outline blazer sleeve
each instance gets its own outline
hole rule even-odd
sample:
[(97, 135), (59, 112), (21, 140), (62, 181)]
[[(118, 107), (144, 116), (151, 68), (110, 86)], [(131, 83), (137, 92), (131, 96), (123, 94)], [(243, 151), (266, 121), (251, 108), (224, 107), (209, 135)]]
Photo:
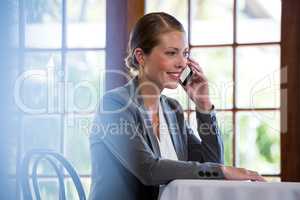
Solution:
[(197, 126), (197, 130), (201, 140), (194, 134), (192, 129), (187, 125), (188, 145), (188, 160), (194, 161), (205, 162), (212, 162), (217, 163), (224, 164), (224, 150), (223, 143), (219, 129), (217, 123), (216, 115), (214, 111), (206, 114), (196, 111)]
[(195, 161), (178, 161), (163, 159), (155, 156), (145, 139), (144, 140), (142, 129), (138, 127), (139, 122), (136, 116), (136, 111), (130, 103), (126, 100), (122, 100), (122, 98), (115, 94), (113, 95), (106, 95), (102, 102), (100, 107), (105, 108), (104, 110), (99, 109), (98, 113), (95, 119), (90, 138), (91, 146), (96, 145), (104, 144), (115, 158), (129, 171), (145, 185), (160, 185), (165, 184), (175, 179), (223, 179), (224, 177), (220, 165), (216, 163), (202, 163)]

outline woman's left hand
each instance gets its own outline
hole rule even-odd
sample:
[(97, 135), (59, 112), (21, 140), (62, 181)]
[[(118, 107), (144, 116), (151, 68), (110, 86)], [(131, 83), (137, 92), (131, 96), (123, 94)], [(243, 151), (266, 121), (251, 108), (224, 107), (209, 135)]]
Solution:
[(202, 69), (199, 64), (195, 61), (191, 59), (189, 59), (187, 65), (192, 69), (193, 73), (192, 77), (184, 88), (186, 91), (189, 97), (193, 100), (196, 105), (197, 109), (203, 111), (208, 111), (212, 108), (212, 104), (209, 97), (209, 92), (208, 81), (205, 75), (204, 74)]

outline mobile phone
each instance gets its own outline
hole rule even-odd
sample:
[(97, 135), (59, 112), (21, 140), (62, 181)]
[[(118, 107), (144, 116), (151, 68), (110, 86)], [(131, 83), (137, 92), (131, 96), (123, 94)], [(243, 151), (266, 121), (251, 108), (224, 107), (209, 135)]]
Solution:
[(180, 76), (180, 81), (181, 85), (186, 86), (189, 81), (191, 78), (193, 74), (193, 73), (190, 67), (188, 65), (183, 71)]

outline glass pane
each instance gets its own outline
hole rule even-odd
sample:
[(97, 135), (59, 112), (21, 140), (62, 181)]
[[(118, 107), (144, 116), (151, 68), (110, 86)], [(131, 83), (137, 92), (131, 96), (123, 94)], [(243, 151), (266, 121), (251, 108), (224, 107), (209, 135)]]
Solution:
[[(71, 179), (67, 178), (69, 179), (66, 179), (66, 196), (68, 200), (79, 200), (78, 195), (76, 191), (76, 189), (74, 185), (74, 184)], [(85, 194), (87, 198), (89, 195), (89, 193), (91, 182), (90, 178), (85, 178), (81, 177), (81, 181), (84, 188)]]
[(30, 114), (49, 114), (58, 113), (59, 101), (59, 91), (63, 89), (59, 87), (59, 83), (61, 78), (61, 74), (59, 70), (61, 69), (61, 58), (60, 53), (54, 52), (42, 52), (38, 53), (25, 53), (24, 67), (25, 69), (23, 73), (19, 75), (18, 80), (16, 83), (15, 92), (17, 92), (15, 96), (16, 103), (19, 109), (23, 111), (23, 113)]
[(281, 0), (255, 0), (257, 1), (249, 0), (238, 0), (237, 3), (237, 40), (239, 43), (262, 42), (276, 42), (280, 41), (281, 21)]
[(224, 147), (224, 164), (228, 166), (232, 166), (233, 164), (233, 126), (232, 113), (230, 112), (217, 112), (217, 114), (218, 126), (221, 131)]
[[(233, 133), (232, 128), (233, 127), (232, 122), (232, 113), (230, 112), (218, 112), (217, 115), (218, 126), (221, 132), (222, 137), (224, 145), (224, 152), (225, 164), (228, 165), (232, 165), (233, 154), (232, 149), (232, 137)], [(190, 116), (190, 126), (194, 132), (194, 134), (198, 137), (199, 137), (197, 129), (197, 125), (196, 114), (195, 112), (192, 112)]]
[[(20, 82), (20, 85), (18, 85), (18, 96), (14, 96), (16, 97), (16, 102), (17, 106), (21, 109), (21, 111), (27, 114), (46, 114), (47, 112), (47, 80), (46, 73), (43, 69), (43, 71), (39, 70), (40, 71), (28, 71), (28, 73), (31, 73), (30, 77), (29, 77), (25, 79), (25, 76), (23, 82)], [(31, 98), (34, 97), (36, 98)]]
[[(60, 116), (51, 115), (47, 116), (26, 116), (23, 118), (22, 125), (23, 139), (22, 139), (24, 151), (23, 149), (23, 155), (30, 150), (38, 148), (49, 149), (59, 152), (60, 150), (60, 138), (62, 133), (61, 130), (61, 120)], [(46, 161), (41, 161), (39, 166), (37, 170), (38, 174), (42, 174), (47, 175), (55, 173), (50, 164)], [(30, 174), (31, 170), (32, 165), (30, 167)]]
[(189, 123), (190, 127), (193, 131), (196, 137), (198, 137), (200, 140), (200, 137), (198, 133), (197, 127), (196, 112), (191, 112), (189, 118)]
[[(199, 63), (203, 70), (209, 81), (210, 98), (215, 107), (219, 109), (226, 108), (232, 108), (233, 94), (233, 82), (232, 77), (233, 69), (232, 64), (233, 66), (232, 59), (232, 48), (193, 48), (191, 51), (191, 57), (195, 59)], [(193, 109), (195, 108), (195, 104), (191, 104)]]
[[(39, 161), (36, 171), (38, 175), (48, 175), (57, 176), (55, 170), (51, 164), (47, 160), (43, 159)], [(35, 156), (35, 157), (32, 161), (29, 166), (29, 172), (27, 173), (32, 174), (33, 168), (34, 163), (35, 161), (38, 157), (39, 156)], [(60, 165), (57, 161), (53, 161), (55, 162), (57, 166), (61, 166)]]
[(106, 29), (105, 23), (106, 21), (105, 17), (106, 15), (106, 0), (67, 0), (67, 19), (68, 23), (67, 30), (67, 43), (68, 47), (96, 47), (101, 48), (105, 47)]
[(264, 177), (267, 181), (268, 182), (281, 182), (281, 178), (279, 177)]
[(177, 100), (179, 102), (183, 109), (188, 109), (188, 98), (187, 94), (181, 85), (178, 84), (178, 87), (175, 89), (167, 89), (167, 88), (163, 90), (162, 94)]
[(65, 123), (65, 154), (66, 158), (70, 161), (76, 170), (80, 174), (90, 174), (91, 170), (88, 135), (91, 128), (94, 115), (83, 115), (77, 116), (67, 115)]
[(25, 53), (25, 57), (24, 64), (25, 69), (28, 70), (41, 69), (46, 70), (49, 68), (54, 67), (58, 70), (61, 69), (61, 56), (60, 52), (56, 51), (46, 52), (42, 51), (44, 52), (30, 52)]
[[(9, 139), (8, 137), (8, 133), (5, 140), (6, 142), (6, 148), (5, 146), (6, 152), (4, 153), (6, 161), (8, 162), (5, 166), (5, 170), (7, 170), (8, 174), (14, 176), (16, 175), (17, 171), (17, 167), (18, 151), (20, 147), (18, 144), (18, 139), (20, 136), (20, 131), (18, 126), (17, 126), (9, 128), (11, 132), (9, 135)], [(20, 123), (19, 119), (11, 118), (10, 117), (11, 123), (12, 124), (18, 124)]]
[(184, 113), (184, 118), (188, 123), (189, 118), (188, 120), (188, 112), (186, 110)]
[(188, 1), (186, 0), (146, 0), (145, 3), (146, 9), (146, 13), (155, 12), (165, 12), (172, 15), (178, 19), (183, 25), (186, 31), (187, 31), (188, 17)]
[(57, 179), (48, 179), (40, 178), (39, 181), (39, 187), (40, 191), (41, 199), (48, 199), (50, 200), (59, 199), (59, 185)]
[(233, 43), (233, 0), (229, 0), (225, 1), (221, 0), (191, 0), (191, 42), (193, 45), (208, 44), (216, 44)]
[(41, 1), (37, 0), (24, 0), (25, 6), (25, 14), (26, 18), (25, 25), (25, 39), (26, 47), (47, 48), (57, 48), (61, 47), (62, 29), (61, 30), (62, 12), (62, 0), (45, 0)]
[(280, 112), (269, 111), (261, 112), (257, 111), (255, 112), (238, 112), (237, 115), (237, 165), (242, 167), (257, 171), (262, 174), (280, 174)]
[(69, 112), (84, 112), (82, 113), (90, 112), (94, 112), (97, 108), (98, 101), (100, 96), (102, 96), (104, 91), (105, 57), (104, 51), (87, 51), (83, 52), (71, 52), (67, 54), (66, 62), (67, 72), (67, 92), (68, 96), (66, 101), (67, 105), (65, 106)]
[[(20, 22), (19, 19), (19, 14), (18, 9), (20, 5), (19, 4), (19, 0), (12, 0), (10, 1), (11, 5), (11, 13), (8, 15), (10, 16), (12, 21), (11, 20), (10, 28), (11, 26), (11, 31), (8, 32), (11, 34), (10, 39), (10, 43), (13, 48), (19, 48), (20, 46), (19, 29)], [(7, 15), (2, 15), (5, 16)], [(3, 39), (3, 36), (2, 37)]]
[(25, 116), (23, 119), (22, 124), (23, 140), (24, 148), (24, 152), (26, 152), (31, 149), (38, 148), (43, 148), (52, 149), (58, 152), (59, 152), (60, 143), (61, 127), (61, 120), (60, 116), (56, 115), (49, 115), (47, 116)]
[(237, 106), (243, 108), (279, 108), (280, 102), (280, 47), (276, 45), (271, 45), (269, 46), (247, 47), (241, 47), (237, 48), (237, 74), (236, 78), (237, 90)]
[[(6, 195), (2, 195), (8, 197), (8, 199), (18, 199), (17, 196), (17, 192), (19, 188), (18, 189), (19, 184), (18, 186), (19, 183), (17, 183), (16, 178), (9, 178), (8, 182), (4, 182), (9, 185), (4, 186), (6, 187), (4, 188), (9, 190), (10, 191), (5, 191), (6, 192), (8, 193)], [(1, 190), (4, 191), (3, 186)], [(3, 181), (2, 183), (5, 181), (1, 180)], [(6, 178), (5, 180), (7, 180)], [(3, 177), (2, 178), (3, 180)]]

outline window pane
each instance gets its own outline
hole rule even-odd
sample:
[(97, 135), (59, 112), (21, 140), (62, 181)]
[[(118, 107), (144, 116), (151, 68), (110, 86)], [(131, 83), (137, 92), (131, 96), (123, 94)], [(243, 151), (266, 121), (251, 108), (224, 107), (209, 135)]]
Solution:
[(67, 0), (67, 17), (68, 21), (67, 34), (67, 43), (68, 47), (96, 47), (101, 48), (105, 47), (106, 29), (105, 23), (106, 19), (105, 20), (106, 12), (106, 0)]
[(183, 25), (186, 31), (187, 31), (188, 17), (188, 1), (186, 0), (146, 0), (145, 3), (146, 9), (146, 13), (155, 12), (165, 12), (172, 15), (178, 19)]
[[(53, 115), (49, 116), (25, 116), (22, 122), (23, 140), (23, 155), (30, 150), (40, 148), (53, 150), (60, 153), (60, 137), (62, 133), (61, 130), (61, 117)], [(56, 174), (51, 166), (47, 161), (41, 161), (39, 166), (37, 170), (38, 174)], [(31, 164), (30, 170), (32, 166)], [(30, 172), (31, 174), (31, 169)]]
[(164, 89), (162, 93), (163, 94), (167, 96), (177, 100), (179, 102), (183, 109), (188, 109), (188, 97), (185, 91), (182, 86), (178, 84), (178, 87), (175, 89)]
[[(9, 175), (11, 175), (15, 176), (17, 172), (17, 163), (18, 149), (20, 148), (18, 142), (18, 138), (20, 137), (20, 133), (19, 126), (14, 126), (16, 127), (14, 127), (10, 129), (11, 133), (9, 136), (10, 137), (6, 139), (7, 143), (4, 145), (7, 145), (6, 152), (5, 152), (7, 164), (6, 165), (7, 168), (6, 169)], [(20, 122), (18, 118), (10, 118), (11, 122), (11, 124), (17, 124), (19, 125)], [(8, 117), (7, 115), (6, 117)], [(7, 135), (6, 137), (8, 137)]]
[(281, 0), (255, 0), (257, 1), (249, 0), (237, 0), (237, 9), (238, 7), (237, 14), (237, 40), (239, 43), (262, 42), (275, 42), (280, 41), (281, 17)]
[(9, 32), (11, 34), (10, 39), (10, 43), (13, 48), (19, 48), (20, 46), (19, 29), (20, 22), (19, 19), (19, 14), (18, 9), (20, 5), (19, 0), (12, 0), (11, 3), (12, 7), (10, 8), (13, 8), (10, 14), (11, 20), (12, 20), (10, 25), (11, 29)]
[(57, 179), (50, 179), (40, 178), (39, 181), (39, 187), (41, 198), (42, 199), (49, 199), (49, 200), (59, 199), (59, 185)]
[[(225, 164), (228, 165), (232, 165), (232, 133), (233, 135), (232, 126), (232, 113), (230, 112), (218, 112), (217, 114), (218, 126), (221, 132), (224, 145), (224, 151)], [(190, 126), (194, 132), (195, 135), (199, 138), (197, 127), (196, 113), (194, 112), (192, 112), (190, 116)]]
[[(216, 108), (232, 108), (233, 93), (232, 68), (233, 70), (232, 63), (232, 48), (193, 48), (191, 51), (191, 57), (195, 59), (200, 65), (203, 70), (209, 81), (210, 98)], [(194, 104), (192, 104), (192, 108), (194, 108)]]
[[(18, 88), (19, 94), (16, 98), (17, 100), (17, 105), (21, 110), (27, 114), (46, 114), (47, 112), (47, 80), (46, 73), (43, 69), (43, 71), (39, 70), (40, 71), (28, 71), (28, 73), (31, 73), (30, 77), (26, 78), (22, 83), (20, 81), (20, 84)], [(31, 97), (36, 97), (34, 98)]]
[[(38, 175), (48, 175), (57, 176), (55, 170), (51, 164), (47, 160), (43, 159), (39, 161), (37, 168), (37, 170), (36, 170)], [(29, 169), (28, 174), (32, 174), (34, 162), (37, 157), (38, 159), (38, 156), (35, 156), (34, 160), (31, 161), (29, 165)], [(57, 166), (61, 166), (60, 165), (57, 161), (53, 161), (55, 162)]]
[(232, 43), (233, 39), (233, 0), (226, 1), (218, 0), (191, 0), (191, 42), (193, 45), (208, 44)]
[(25, 17), (26, 15), (25, 22), (25, 39), (26, 47), (47, 48), (57, 48), (61, 47), (62, 29), (61, 31), (62, 11), (62, 0), (45, 0), (41, 1), (37, 0), (24, 0), (25, 6)]
[(189, 121), (189, 123), (190, 127), (193, 131), (196, 137), (200, 138), (200, 137), (198, 133), (197, 127), (196, 112), (191, 112), (189, 118), (190, 116)]
[(189, 118), (188, 120), (188, 112), (186, 110), (184, 113), (184, 118), (188, 123)]
[(237, 48), (237, 74), (236, 79), (237, 89), (237, 106), (243, 108), (278, 108), (280, 104), (280, 60), (280, 47), (276, 45), (269, 45), (271, 46), (248, 47), (241, 47)]
[(280, 112), (269, 111), (261, 112), (257, 111), (255, 112), (238, 112), (237, 115), (237, 165), (239, 166), (258, 171), (259, 173), (266, 174), (280, 174)]
[(68, 96), (66, 101), (69, 105), (66, 105), (68, 112), (93, 112), (96, 110), (99, 99), (99, 96), (102, 96), (104, 89), (104, 72), (105, 68), (104, 61), (105, 56), (104, 51), (87, 51), (83, 52), (71, 52), (67, 54), (66, 62), (67, 68), (67, 92)]
[[(8, 193), (7, 194), (8, 199), (18, 199), (17, 196), (17, 192), (19, 188), (18, 189), (19, 183), (17, 183), (16, 178), (9, 178), (7, 183), (6, 181), (6, 184), (9, 184), (4, 187), (7, 189), (9, 189), (9, 191), (4, 191)], [(3, 187), (2, 190), (3, 192)]]
[(65, 153), (67, 160), (69, 160), (79, 174), (90, 174), (91, 170), (88, 135), (91, 128), (92, 122), (95, 115), (89, 115), (67, 115), (65, 122)]
[(232, 113), (230, 112), (217, 112), (217, 114), (218, 126), (221, 131), (224, 147), (224, 164), (227, 165), (232, 166), (233, 164), (233, 150), (232, 152), (233, 146), (233, 142), (232, 144), (233, 136), (233, 128)]
[(281, 178), (279, 177), (274, 177), (276, 176), (272, 177), (263, 177), (269, 182), (281, 182)]
[[(67, 180), (66, 178), (66, 196), (68, 200), (79, 200), (78, 195), (76, 191), (76, 189), (72, 181), (68, 178)], [(81, 176), (81, 181), (84, 188), (85, 194), (87, 198), (89, 195), (89, 193), (91, 182), (90, 178), (82, 178)]]
[(59, 91), (63, 88), (59, 88), (59, 84), (62, 74), (60, 73), (61, 65), (61, 58), (60, 53), (56, 52), (38, 52), (33, 53), (25, 53), (24, 67), (25, 69), (23, 73), (19, 76), (19, 80), (17, 85), (18, 95), (15, 95), (17, 105), (21, 110), (27, 114), (49, 114), (58, 113), (59, 101)]
[(61, 127), (61, 120), (60, 116), (56, 115), (47, 115), (45, 116), (25, 116), (22, 121), (23, 140), (24, 144), (24, 152), (26, 152), (30, 150), (30, 149), (39, 148), (43, 148), (52, 149), (58, 152), (59, 152), (60, 143)]
[(25, 53), (25, 58), (24, 62), (25, 68), (26, 70), (39, 69), (47, 70), (50, 67), (54, 67), (58, 70), (61, 69), (61, 56), (60, 52), (56, 51), (46, 52), (42, 51), (44, 52), (29, 52)]

